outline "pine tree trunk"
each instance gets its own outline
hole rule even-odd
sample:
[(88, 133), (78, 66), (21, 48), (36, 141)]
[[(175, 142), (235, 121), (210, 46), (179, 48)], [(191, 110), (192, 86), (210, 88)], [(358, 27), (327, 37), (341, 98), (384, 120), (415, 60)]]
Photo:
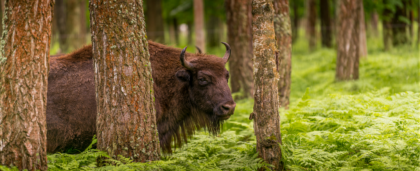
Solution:
[(364, 13), (363, 0), (359, 1), (360, 5), (359, 10), (359, 20), (358, 18), (360, 30), (359, 34), (360, 38), (359, 37), (360, 47), (359, 45), (360, 55), (362, 57), (367, 57), (368, 53), (367, 52), (366, 32), (365, 20)]
[(212, 15), (208, 17), (210, 18), (209, 19), (206, 25), (206, 35), (207, 45), (210, 47), (216, 47), (220, 46), (221, 38), (222, 32), (221, 34), (222, 28), (222, 24), (220, 18), (216, 16)]
[(278, 52), (276, 55), (278, 65), (279, 77), (278, 89), (279, 99), (279, 106), (288, 109), (289, 103), (290, 90), (291, 82), (291, 72), (292, 42), (291, 23), (289, 13), (289, 0), (274, 0), (273, 3), (275, 11), (274, 25), (275, 29), (276, 40), (278, 48)]
[(408, 24), (401, 20), (400, 19), (400, 18), (405, 17), (407, 17), (406, 12), (407, 8), (407, 4), (406, 1), (402, 1), (403, 6), (402, 7), (396, 6), (395, 12), (392, 19), (392, 43), (395, 47), (396, 46), (409, 43), (408, 42), (407, 31)]
[(230, 81), (232, 93), (242, 92), (241, 96), (236, 97), (236, 99), (250, 98), (253, 94), (252, 64), (252, 33), (250, 32), (252, 25), (251, 27), (252, 16), (249, 15), (251, 11), (251, 0), (226, 0), (225, 2), (227, 22), (228, 41), (231, 46), (231, 56), (229, 60), (230, 76)]
[(204, 25), (204, 15), (203, 0), (195, 0), (193, 1), (194, 5), (194, 24), (195, 38), (195, 42), (196, 46), (200, 48), (204, 54), (206, 52), (205, 48), (206, 48), (205, 44)]
[(80, 28), (79, 39), (80, 45), (82, 45), (86, 44), (86, 34), (87, 30), (86, 23), (86, 1), (84, 0), (79, 0), (80, 17), (80, 21), (77, 22), (80, 22)]
[(0, 128), (0, 165), (7, 166), (15, 166), (20, 170), (26, 169), (31, 171), (38, 170), (47, 170), (46, 114), (47, 94), (49, 63), (49, 53), (50, 47), (52, 14), (54, 6), (54, 1), (35, 1), (29, 0), (23, 1), (14, 1), (10, 0), (6, 2), (4, 22), (5, 25), (2, 40), (5, 43), (0, 55), (8, 58), (0, 72), (0, 86)]
[(98, 149), (105, 151), (112, 157), (116, 158), (120, 155), (133, 159), (136, 162), (142, 162), (155, 160), (159, 160), (160, 156), (159, 140), (156, 123), (156, 113), (154, 105), (153, 83), (151, 72), (151, 65), (149, 59), (148, 44), (145, 33), (146, 29), (144, 19), (142, 0), (116, 1), (108, 1), (111, 3), (104, 3), (100, 0), (91, 0), (89, 6), (90, 10), (92, 37), (92, 47), (94, 59), (96, 93), (97, 111), (97, 143)]
[(252, 6), (253, 22), (252, 26), (253, 30), (253, 60), (254, 82), (255, 88), (253, 113), (251, 114), (250, 119), (254, 119), (254, 130), (257, 140), (257, 151), (260, 157), (264, 159), (268, 163), (274, 166), (271, 170), (281, 170), (282, 168), (280, 163), (281, 157), (281, 151), (280, 147), (281, 141), (279, 112), (278, 85), (279, 78), (278, 69), (275, 52), (277, 51), (276, 44), (276, 40), (273, 19), (275, 13), (271, 0), (252, 0)]
[(153, 41), (163, 43), (164, 41), (164, 28), (163, 23), (164, 25), (161, 0), (145, 0), (146, 6), (146, 15), (145, 13), (146, 19), (146, 26), (148, 39), (153, 40)]
[(320, 0), (320, 11), (321, 29), (321, 36), (322, 46), (324, 47), (331, 48), (332, 46), (332, 29), (333, 27), (331, 22), (330, 11), (330, 0)]
[[(383, 11), (382, 15), (383, 17), (382, 23), (383, 27), (383, 39), (384, 49), (385, 51), (389, 51), (392, 47), (392, 33), (393, 35), (392, 29), (392, 25), (391, 21), (392, 17), (392, 12), (389, 8), (385, 8)], [(385, 7), (388, 3), (389, 4), (388, 0), (383, 0), (383, 3)]]
[(306, 29), (307, 29), (306, 33), (309, 40), (309, 48), (312, 52), (316, 47), (316, 18), (317, 20), (316, 11), (316, 1), (314, 0), (307, 0), (306, 8), (307, 12), (306, 15), (307, 21), (307, 25)]
[(77, 49), (81, 47), (80, 42), (80, 16), (80, 12), (78, 0), (66, 0), (66, 28), (66, 33), (65, 33), (67, 38), (66, 40), (66, 44), (62, 50), (65, 52), (70, 52)]
[(175, 28), (173, 23), (173, 19), (170, 19), (168, 26), (169, 24), (169, 39), (170, 43), (172, 43), (176, 45), (177, 45), (177, 41), (175, 37)]
[(360, 28), (359, 21), (361, 12), (357, 12), (361, 7), (361, 0), (341, 0), (339, 6), (337, 38), (337, 57), (336, 76), (336, 80), (340, 81), (345, 80), (357, 80), (359, 76), (359, 64), (360, 52), (359, 48), (360, 44), (359, 41), (360, 37), (359, 34)]

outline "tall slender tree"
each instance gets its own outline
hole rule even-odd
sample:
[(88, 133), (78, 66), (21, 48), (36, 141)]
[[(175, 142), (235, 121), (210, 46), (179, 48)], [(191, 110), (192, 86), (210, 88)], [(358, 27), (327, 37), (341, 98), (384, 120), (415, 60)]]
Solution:
[(194, 22), (195, 40), (196, 46), (200, 48), (204, 54), (205, 50), (205, 43), (204, 24), (204, 15), (203, 0), (195, 0), (193, 1), (194, 5)]
[[(0, 0), (0, 19), (2, 20), (4, 15), (5, 5), (5, 0)], [(0, 33), (3, 33), (3, 22), (0, 22)]]
[(148, 39), (158, 42), (164, 43), (164, 25), (161, 0), (145, 0), (146, 4), (146, 15), (145, 13), (146, 18), (146, 22), (147, 28), (146, 27)]
[(306, 17), (307, 21), (306, 30), (306, 34), (309, 40), (309, 46), (310, 50), (314, 50), (316, 46), (316, 40), (317, 42), (316, 35), (316, 21), (317, 17), (316, 6), (316, 1), (314, 0), (307, 0), (306, 3)]
[(332, 30), (333, 28), (330, 15), (330, 0), (320, 0), (320, 13), (321, 31), (321, 38), (322, 46), (324, 47), (331, 48), (332, 46)]
[(253, 59), (254, 83), (255, 87), (253, 112), (250, 116), (250, 119), (254, 119), (254, 130), (257, 140), (257, 150), (260, 157), (273, 166), (272, 170), (281, 170), (282, 166), (280, 165), (281, 155), (281, 151), (280, 147), (281, 141), (280, 126), (279, 120), (280, 122), (278, 107), (279, 109), (278, 83), (279, 79), (278, 68), (275, 54), (277, 50), (275, 33), (273, 20), (275, 11), (271, 0), (252, 0), (252, 12), (253, 16), (252, 20), (253, 38)]
[(360, 10), (357, 12), (361, 13), (359, 15), (359, 20), (358, 18), (359, 24), (359, 29), (360, 27), (359, 36), (360, 36), (359, 40), (360, 46), (359, 45), (360, 55), (362, 57), (366, 57), (368, 55), (367, 50), (366, 30), (364, 10), (363, 4), (363, 0), (359, 1), (360, 5), (359, 6), (361, 7), (357, 8)]
[(1, 55), (7, 58), (6, 63), (0, 69), (0, 110), (0, 164), (6, 166), (15, 166), (20, 170), (26, 169), (31, 171), (40, 170), (47, 170), (46, 114), (47, 94), (49, 63), (49, 52), (51, 36), (51, 24), (54, 1), (44, 0), (36, 1), (28, 0), (14, 1), (10, 0), (6, 2), (4, 22), (5, 25), (2, 37), (2, 48)]
[(231, 55), (229, 62), (230, 74), (231, 76), (230, 81), (232, 93), (243, 92), (242, 96), (236, 97), (237, 99), (248, 98), (252, 97), (253, 93), (252, 65), (252, 41), (251, 24), (252, 20), (251, 9), (251, 0), (226, 0), (225, 2), (228, 30), (227, 28), (228, 36), (228, 41), (232, 48)]
[(159, 141), (156, 123), (156, 113), (154, 105), (153, 83), (151, 72), (151, 65), (149, 60), (148, 43), (146, 39), (145, 26), (142, 0), (112, 1), (104, 2), (100, 0), (91, 0), (89, 6), (90, 10), (92, 37), (92, 47), (94, 60), (97, 110), (97, 125), (98, 149), (105, 151), (115, 159), (120, 155), (130, 158), (137, 162), (142, 162), (160, 159), (160, 150)]
[(376, 11), (375, 9), (372, 13), (371, 11), (370, 24), (371, 22), (371, 30), (374, 36), (378, 36), (378, 25), (379, 17), (377, 12)]
[(85, 0), (79, 0), (79, 5), (80, 15), (79, 13), (80, 18), (78, 22), (80, 22), (80, 27), (79, 40), (81, 45), (83, 45), (85, 44), (87, 39), (86, 38), (87, 27), (86, 26), (86, 5), (87, 5)]
[(338, 26), (337, 35), (337, 55), (336, 76), (336, 80), (340, 81), (343, 80), (354, 80), (358, 79), (359, 75), (359, 71), (360, 45), (359, 41), (360, 37), (359, 35), (360, 27), (359, 23), (360, 15), (359, 11), (361, 7), (361, 0), (340, 0), (339, 3)]
[(279, 75), (280, 77), (278, 85), (279, 101), (279, 105), (288, 109), (291, 84), (291, 74), (292, 40), (292, 36), (291, 23), (289, 13), (289, 0), (274, 0), (273, 3), (275, 11), (274, 22), (276, 40), (278, 51), (276, 54)]
[(402, 0), (402, 6), (397, 6), (395, 7), (395, 11), (393, 15), (392, 22), (392, 43), (395, 47), (396, 46), (409, 43), (409, 40), (407, 32), (408, 25), (404, 20), (403, 22), (402, 18), (408, 18), (407, 13), (407, 0)]
[(392, 21), (391, 23), (392, 15), (392, 10), (388, 7), (390, 6), (389, 1), (391, 0), (382, 0), (382, 4), (383, 3), (385, 8), (383, 9), (382, 14), (382, 22), (383, 32), (382, 30), (383, 36), (382, 36), (383, 38), (384, 50), (387, 51), (391, 49), (392, 47)]

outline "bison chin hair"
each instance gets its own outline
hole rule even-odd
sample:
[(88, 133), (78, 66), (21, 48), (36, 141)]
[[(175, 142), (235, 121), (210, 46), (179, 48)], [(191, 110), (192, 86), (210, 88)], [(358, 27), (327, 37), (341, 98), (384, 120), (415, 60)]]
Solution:
[(221, 119), (214, 114), (209, 114), (199, 110), (194, 110), (194, 107), (187, 116), (181, 121), (175, 125), (176, 129), (171, 129), (159, 136), (160, 138), (160, 142), (161, 148), (163, 153), (167, 153), (172, 154), (172, 148), (180, 148), (184, 143), (188, 143), (188, 138), (194, 135), (195, 131), (202, 129), (208, 132), (215, 137), (219, 133), (221, 128), (224, 121), (225, 120)]

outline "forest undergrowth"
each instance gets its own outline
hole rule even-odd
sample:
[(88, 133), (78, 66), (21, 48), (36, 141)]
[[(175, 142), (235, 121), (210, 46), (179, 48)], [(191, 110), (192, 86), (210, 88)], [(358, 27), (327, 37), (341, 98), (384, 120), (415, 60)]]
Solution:
[[(393, 170), (413, 170), (420, 171), (420, 56), (418, 48), (406, 47), (395, 48), (389, 52), (383, 52), (379, 41), (370, 39), (368, 43), (369, 55), (360, 61), (360, 79), (356, 81), (344, 82), (334, 82), (336, 52), (331, 49), (319, 49), (313, 52), (307, 52), (306, 42), (300, 40), (294, 44), (293, 54), (291, 104), (290, 110), (280, 109), (282, 141), (282, 161), (286, 170), (317, 170), (321, 171), (330, 170), (370, 170), (374, 171)], [(77, 154), (56, 153), (48, 155), (48, 164), (49, 170), (186, 170), (255, 170), (259, 167), (268, 166), (257, 157), (256, 144), (252, 122), (248, 119), (253, 107), (253, 99), (237, 100), (237, 107), (233, 116), (224, 123), (222, 133), (216, 136), (210, 135), (204, 131), (200, 131), (190, 139), (188, 144), (179, 149), (172, 155), (164, 155), (160, 161), (141, 163), (133, 163), (130, 159), (121, 157), (117, 160), (111, 160), (116, 166), (96, 167), (96, 157), (101, 156), (108, 156), (103, 152), (89, 148), (84, 152)], [(224, 49), (216, 50), (216, 54), (224, 54)], [(1, 166), (0, 170), (13, 170)]]

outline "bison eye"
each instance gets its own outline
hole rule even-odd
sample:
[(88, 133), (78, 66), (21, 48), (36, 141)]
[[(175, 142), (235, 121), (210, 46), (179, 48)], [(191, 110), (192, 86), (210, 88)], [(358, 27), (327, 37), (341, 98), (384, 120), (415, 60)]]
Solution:
[(198, 81), (199, 84), (203, 86), (208, 84), (208, 81), (204, 78), (199, 78)]

